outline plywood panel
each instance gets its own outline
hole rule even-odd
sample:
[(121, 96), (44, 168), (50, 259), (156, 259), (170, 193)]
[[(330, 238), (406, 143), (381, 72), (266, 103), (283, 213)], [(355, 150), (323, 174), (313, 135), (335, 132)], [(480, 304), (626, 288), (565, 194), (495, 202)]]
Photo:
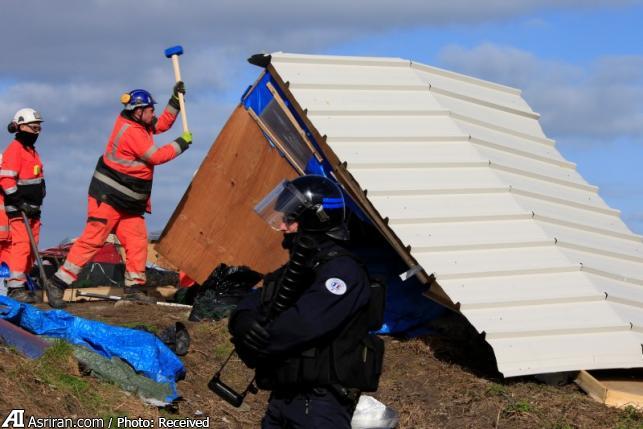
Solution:
[(281, 234), (272, 230), (252, 211), (257, 202), (283, 179), (296, 177), (296, 173), (279, 153), (271, 146), (247, 111), (240, 105), (233, 113), (217, 138), (163, 232), (156, 248), (164, 257), (199, 283), (205, 281), (215, 266), (222, 262), (231, 265), (247, 265), (260, 272), (271, 271), (287, 260), (287, 254), (281, 247)]

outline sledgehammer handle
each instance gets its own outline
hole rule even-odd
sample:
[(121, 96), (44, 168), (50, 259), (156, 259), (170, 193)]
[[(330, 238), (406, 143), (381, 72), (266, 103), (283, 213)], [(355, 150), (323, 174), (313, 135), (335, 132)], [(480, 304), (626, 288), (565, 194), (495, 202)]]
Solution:
[[(188, 127), (187, 117), (185, 108), (184, 97), (182, 93), (179, 93), (178, 95), (180, 110), (181, 117), (182, 121), (183, 131), (186, 132), (189, 130)], [(179, 65), (178, 55), (175, 54), (171, 56), (172, 63), (176, 81), (182, 80), (181, 77)]]

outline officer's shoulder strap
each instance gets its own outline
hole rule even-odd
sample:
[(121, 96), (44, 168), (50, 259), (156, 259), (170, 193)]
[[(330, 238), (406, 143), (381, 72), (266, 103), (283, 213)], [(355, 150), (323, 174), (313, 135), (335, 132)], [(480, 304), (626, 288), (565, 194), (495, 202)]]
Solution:
[(351, 252), (338, 246), (331, 248), (327, 251), (317, 256), (315, 260), (315, 265), (320, 266), (336, 258), (344, 256), (352, 259), (359, 265), (367, 272), (366, 266), (364, 262), (358, 257)]

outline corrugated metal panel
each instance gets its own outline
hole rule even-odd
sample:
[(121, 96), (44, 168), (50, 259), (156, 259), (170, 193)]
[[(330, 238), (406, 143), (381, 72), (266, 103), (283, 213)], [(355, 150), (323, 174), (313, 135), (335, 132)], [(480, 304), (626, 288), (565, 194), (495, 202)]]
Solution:
[(566, 161), (540, 127), (538, 114), (531, 110), (519, 90), (400, 59), (272, 54), (272, 64), (310, 120), (363, 189), (368, 190), (368, 198), (403, 244), (410, 246), (411, 255), (426, 269), (478, 330), (484, 332), (495, 353), (500, 371), (506, 376), (584, 369), (643, 367), (643, 238), (632, 233), (619, 217), (619, 211), (606, 206), (595, 187), (583, 180), (572, 162)]

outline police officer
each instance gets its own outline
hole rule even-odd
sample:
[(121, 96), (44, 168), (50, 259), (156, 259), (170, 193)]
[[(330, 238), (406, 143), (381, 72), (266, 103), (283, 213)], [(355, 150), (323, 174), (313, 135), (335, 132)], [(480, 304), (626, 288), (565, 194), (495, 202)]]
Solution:
[(309, 175), (281, 183), (254, 208), (272, 227), (284, 233), (283, 246), (290, 251), (290, 261), (278, 270), (265, 276), (263, 289), (242, 301), (230, 317), (229, 328), (238, 353), (245, 363), (256, 371), (256, 381), (259, 388), (272, 391), (266, 413), (262, 421), (262, 428), (349, 428), (353, 413), (360, 391), (373, 391), (377, 389), (383, 354), (383, 344), (380, 339), (369, 334), (369, 302), (371, 293), (367, 274), (358, 261), (338, 243), (348, 239), (348, 231), (345, 224), (346, 208), (342, 192), (336, 183), (322, 176)]

